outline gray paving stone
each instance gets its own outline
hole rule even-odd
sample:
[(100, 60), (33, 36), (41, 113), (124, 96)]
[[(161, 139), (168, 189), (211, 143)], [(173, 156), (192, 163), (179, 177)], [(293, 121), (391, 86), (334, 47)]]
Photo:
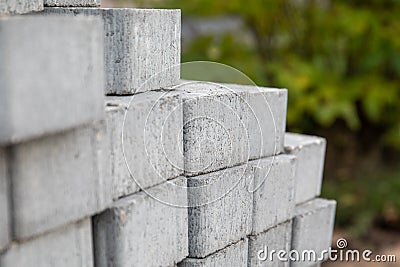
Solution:
[(0, 144), (16, 143), (78, 127), (104, 118), (103, 70), (102, 23), (98, 18), (82, 18), (21, 16), (19, 17), (8, 17), (0, 19), (0, 56), (2, 64), (0, 64), (0, 113)]
[(10, 214), (9, 207), (9, 190), (7, 170), (6, 150), (0, 147), (0, 219), (0, 251), (4, 249), (8, 245), (10, 241), (10, 223), (9, 212)]
[(178, 264), (178, 267), (209, 267), (226, 266), (247, 267), (248, 257), (248, 241), (246, 237), (245, 239), (240, 241), (204, 258), (187, 258)]
[(149, 189), (145, 192), (140, 192), (121, 199), (114, 203), (112, 207), (94, 218), (94, 230), (95, 260), (96, 266), (172, 266), (186, 257), (188, 253), (188, 240), (187, 201), (186, 178), (180, 177)]
[(57, 7), (79, 7), (83, 6), (92, 7), (96, 7), (100, 6), (101, 2), (101, 0), (44, 0), (44, 5), (46, 6)]
[[(297, 206), (295, 211), (296, 215), (293, 220), (292, 249), (302, 253), (303, 251), (310, 250), (314, 251), (317, 258), (321, 258), (321, 255), (324, 250), (328, 250), (331, 245), (333, 231), (336, 206), (336, 201), (333, 200), (317, 199), (312, 200)], [(310, 266), (316, 263), (312, 258), (312, 261), (307, 261), (293, 262), (291, 266)], [(324, 254), (324, 258), (326, 259), (328, 255)]]
[(101, 8), (46, 8), (44, 14), (96, 15), (103, 18), (105, 27), (104, 32), (105, 61), (106, 79), (106, 94), (128, 95), (136, 93), (168, 87), (178, 83), (180, 76), (180, 61), (181, 15), (180, 10), (156, 9)]
[(90, 218), (86, 220), (61, 228), (36, 238), (27, 240), (21, 243), (14, 243), (9, 249), (0, 255), (0, 265), (3, 267), (24, 267), (29, 266), (52, 267), (93, 267), (93, 255), (91, 223)]
[(254, 191), (253, 206), (253, 223), (252, 234), (258, 234), (278, 224), (291, 219), (294, 214), (294, 209), (295, 205), (294, 200), (294, 194), (296, 163), (296, 157), (294, 156), (281, 154), (280, 155), (249, 162), (255, 171), (254, 180), (249, 186), (250, 190)]
[(106, 97), (107, 105), (106, 112), (111, 148), (112, 175), (114, 182), (114, 198), (121, 197), (138, 191), (143, 188), (147, 188), (179, 176), (183, 174), (183, 156), (182, 149), (183, 143), (182, 130), (183, 124), (181, 98), (177, 93), (169, 92), (148, 92), (132, 96)]
[(249, 179), (251, 175), (251, 171), (249, 167), (245, 165), (230, 168), (207, 174), (189, 178), (188, 181), (189, 226), (189, 253), (190, 257), (203, 258), (221, 249), (242, 239), (251, 232), (252, 214), (252, 194), (247, 191)]
[(247, 94), (246, 112), (248, 112), (247, 132), (250, 145), (250, 159), (257, 159), (279, 154), (284, 151), (284, 136), (286, 125), (287, 95), (287, 90), (285, 89), (270, 88), (255, 86), (228, 84), (221, 84), (232, 90), (239, 92), (241, 91)]
[(285, 133), (285, 152), (296, 156), (298, 163), (295, 181), (296, 179), (295, 200), (296, 204), (299, 204), (314, 198), (320, 195), (323, 176), (324, 163), (326, 146), (326, 141), (324, 138), (291, 133)]
[(43, 10), (43, 0), (0, 0), (0, 14), (20, 14), (37, 11)]
[(279, 154), (283, 149), (283, 140), (286, 112), (286, 104), (287, 90), (263, 88), (225, 84), (218, 84), (203, 82), (185, 81), (176, 89), (183, 93), (184, 139), (185, 171), (186, 175), (191, 176), (210, 172), (244, 163), (249, 160)]
[[(292, 221), (288, 221), (281, 224), (275, 226), (266, 231), (255, 236), (249, 236), (249, 266), (266, 266), (270, 267), (279, 266), (289, 266), (289, 259), (288, 254), (290, 251), (291, 241)], [(287, 254), (278, 257), (279, 251), (283, 251), (287, 253)]]
[(11, 150), (11, 166), (12, 196), (15, 238), (21, 239), (37, 235), (66, 224), (96, 213), (108, 207), (111, 202), (111, 181), (109, 172), (105, 166), (105, 162), (109, 153), (104, 145), (106, 135), (103, 123), (95, 126), (90, 126), (16, 145)]

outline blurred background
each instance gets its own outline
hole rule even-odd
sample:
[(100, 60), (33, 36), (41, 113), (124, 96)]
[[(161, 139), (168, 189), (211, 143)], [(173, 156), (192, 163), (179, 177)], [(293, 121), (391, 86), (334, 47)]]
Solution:
[[(243, 72), (259, 85), (264, 86), (289, 88), (287, 131), (325, 136), (328, 142), (323, 189), (323, 197), (332, 198), (338, 201), (334, 241), (341, 236), (349, 241), (350, 248), (371, 249), (376, 253), (396, 254), (400, 262), (400, 0), (394, 0), (272, 0), (103, 0), (103, 7), (182, 8), (182, 62), (204, 60), (227, 64)], [(356, 266), (343, 263), (326, 263), (325, 266)]]

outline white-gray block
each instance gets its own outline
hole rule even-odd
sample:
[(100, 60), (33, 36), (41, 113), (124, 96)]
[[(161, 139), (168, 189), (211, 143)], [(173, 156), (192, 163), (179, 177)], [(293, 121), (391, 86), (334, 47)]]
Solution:
[(203, 175), (188, 178), (189, 225), (189, 253), (190, 257), (203, 258), (221, 249), (242, 239), (251, 232), (252, 214), (252, 193), (248, 192), (248, 185), (251, 175), (251, 171), (249, 167), (245, 165), (234, 167)]
[(248, 257), (248, 239), (246, 238), (240, 241), (225, 248), (219, 251), (204, 258), (185, 258), (182, 262), (178, 264), (178, 267), (209, 267), (228, 266), (243, 267), (247, 267)]
[(294, 194), (296, 163), (296, 157), (294, 156), (281, 154), (277, 156), (266, 158), (249, 162), (254, 169), (254, 179), (249, 187), (251, 191), (254, 191), (253, 204), (253, 219), (252, 234), (254, 235), (263, 232), (268, 229), (293, 217), (295, 204), (294, 201)]
[(22, 267), (29, 266), (52, 267), (93, 267), (93, 250), (92, 241), (91, 220), (87, 219), (76, 223), (63, 227), (54, 231), (20, 243), (14, 243), (9, 249), (0, 255), (0, 266), (5, 267)]
[(103, 18), (105, 27), (104, 34), (105, 59), (106, 81), (106, 93), (122, 95), (131, 94), (169, 87), (178, 83), (180, 76), (180, 61), (181, 15), (180, 10), (156, 9), (101, 8), (45, 8), (44, 14), (64, 14), (75, 15), (82, 14), (99, 16)]
[(9, 214), (10, 216), (9, 203), (9, 184), (8, 177), (7, 162), (7, 158), (6, 149), (0, 147), (0, 252), (9, 244), (10, 240), (10, 219)]
[(276, 266), (278, 267), (289, 266), (289, 260), (288, 255), (278, 258), (278, 252), (283, 251), (288, 254), (290, 252), (292, 228), (292, 221), (288, 221), (281, 224), (275, 226), (266, 231), (255, 236), (249, 236), (249, 255), (248, 253), (249, 261), (249, 266), (265, 266), (272, 267)]
[(44, 5), (50, 7), (85, 7), (83, 6), (90, 7), (96, 7), (100, 6), (101, 2), (101, 0), (44, 0)]
[(183, 124), (181, 98), (177, 93), (169, 92), (147, 92), (131, 96), (106, 97), (107, 106), (106, 112), (111, 148), (112, 175), (114, 183), (114, 198), (121, 197), (155, 185), (183, 174), (183, 156), (182, 149), (183, 143), (182, 130)]
[[(329, 256), (326, 254), (322, 255), (323, 250), (328, 250), (331, 245), (333, 231), (336, 206), (336, 201), (332, 200), (319, 199), (315, 199), (297, 206), (296, 207), (296, 215), (293, 220), (292, 239), (292, 250), (296, 250), (300, 253), (307, 250), (311, 250), (316, 253), (317, 259), (321, 257), (321, 254), (325, 259)], [(312, 261), (305, 261), (293, 262), (291, 266), (310, 266), (316, 263), (313, 258)]]
[(43, 10), (43, 0), (0, 0), (0, 14), (21, 14), (30, 12), (39, 11)]
[(314, 198), (320, 195), (323, 175), (324, 164), (326, 145), (326, 140), (320, 137), (303, 135), (292, 133), (285, 133), (285, 149), (286, 153), (294, 155), (297, 157), (298, 161), (296, 176), (295, 203), (299, 204)]
[(251, 159), (256, 159), (278, 154), (283, 150), (283, 138), (285, 125), (287, 94), (286, 90), (226, 84), (218, 84), (203, 82), (185, 81), (176, 88), (183, 93), (184, 139), (185, 173), (191, 176), (218, 170), (244, 163)]
[(187, 201), (186, 178), (180, 177), (173, 180), (151, 188), (145, 192), (140, 192), (121, 199), (114, 203), (112, 207), (94, 218), (94, 234), (95, 260), (96, 266), (173, 266), (188, 255), (188, 240)]
[(0, 19), (0, 126), (0, 144), (16, 143), (45, 135), (59, 132), (96, 121), (104, 118), (104, 104), (103, 55), (102, 36), (103, 30), (102, 21), (98, 18), (75, 17), (77, 18), (59, 17), (21, 16), (19, 17), (5, 17)]
[(106, 138), (106, 132), (102, 123), (90, 126), (16, 145), (11, 148), (10, 172), (12, 184), (12, 193), (14, 232), (16, 238), (20, 239), (36, 235), (96, 213), (103, 210), (111, 204), (111, 181), (109, 171), (105, 168), (109, 153), (104, 145)]

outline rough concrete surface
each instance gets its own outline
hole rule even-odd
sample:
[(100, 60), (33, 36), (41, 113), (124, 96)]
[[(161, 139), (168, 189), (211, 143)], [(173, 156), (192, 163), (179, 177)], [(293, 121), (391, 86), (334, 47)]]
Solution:
[(203, 258), (245, 237), (251, 232), (252, 212), (252, 194), (247, 191), (250, 173), (248, 166), (242, 165), (195, 177), (188, 178), (189, 230), (189, 253), (190, 257)]
[(0, 14), (22, 14), (30, 12), (39, 11), (43, 10), (43, 0), (0, 0)]
[(298, 163), (296, 175), (295, 202), (299, 204), (314, 198), (320, 195), (323, 174), (325, 154), (326, 145), (326, 141), (324, 138), (291, 133), (285, 133), (285, 152), (296, 156)]
[(96, 7), (100, 6), (101, 2), (101, 0), (44, 0), (44, 5), (50, 7), (79, 7), (83, 6), (92, 7)]
[(101, 8), (46, 8), (44, 14), (62, 14), (77, 15), (81, 14), (99, 16), (103, 18), (105, 27), (104, 32), (105, 61), (106, 81), (106, 93), (109, 94), (127, 95), (152, 90), (169, 87), (178, 83), (180, 76), (180, 61), (181, 15), (180, 10), (156, 9)]
[(100, 124), (99, 125), (73, 130), (65, 133), (46, 137), (17, 145), (11, 148), (11, 157), (10, 170), (12, 185), (12, 195), (15, 238), (20, 239), (30, 237), (94, 214), (108, 207), (111, 202), (111, 186), (108, 171), (104, 166), (104, 160), (103, 155), (109, 155), (103, 144), (106, 132)]
[(248, 241), (246, 237), (245, 239), (240, 241), (225, 248), (219, 251), (204, 258), (187, 258), (178, 264), (178, 267), (209, 267), (228, 266), (243, 267), (247, 267), (248, 257)]
[[(264, 88), (259, 90), (244, 86), (191, 81), (185, 81), (176, 89), (183, 93), (184, 139), (185, 169), (186, 175), (191, 176), (210, 172), (244, 163), (251, 159), (278, 154), (283, 150), (283, 139), (286, 109), (286, 90)], [(272, 112), (270, 112), (264, 98), (268, 99)], [(276, 118), (276, 128), (273, 121), (272, 117)]]
[(103, 119), (104, 115), (103, 67), (102, 24), (101, 20), (97, 18), (83, 18), (24, 16), (18, 17), (7, 17), (0, 19), (0, 56), (1, 60), (0, 69), (0, 123), (0, 144), (6, 144), (19, 142), (62, 131)]
[(284, 136), (286, 125), (287, 95), (288, 94), (286, 89), (269, 88), (256, 86), (252, 86), (229, 84), (223, 84), (221, 85), (237, 92), (246, 92), (247, 96), (246, 103), (246, 111), (248, 114), (247, 130), (250, 152), (249, 150), (250, 159), (257, 159), (279, 154), (284, 151)]
[(253, 222), (252, 233), (253, 235), (264, 231), (278, 224), (293, 218), (295, 204), (294, 201), (294, 182), (296, 167), (296, 160), (295, 156), (287, 155), (282, 155), (266, 158), (259, 160), (251, 161), (250, 163), (253, 167), (255, 172), (254, 177), (254, 182), (249, 186), (252, 191), (257, 190), (254, 192), (253, 205)]
[[(114, 203), (112, 207), (94, 218), (94, 235), (95, 257), (96, 266), (172, 266), (186, 257), (188, 253), (188, 249), (187, 245), (188, 241), (187, 230), (188, 225), (187, 216), (187, 197), (186, 190), (179, 190), (179, 187), (186, 186), (186, 178), (181, 177), (154, 187), (145, 192), (140, 192), (121, 199)], [(169, 205), (164, 203), (172, 203), (185, 207), (178, 207)]]
[[(249, 236), (249, 262), (248, 266), (264, 266), (273, 267), (277, 266), (281, 267), (285, 266), (289, 266), (289, 261), (280, 261), (277, 255), (278, 251), (282, 250), (289, 253), (290, 249), (291, 243), (292, 221), (288, 221), (281, 224), (275, 226), (271, 228), (266, 231), (255, 236)], [(275, 254), (271, 255), (272, 250), (275, 250)]]
[(5, 267), (24, 267), (29, 266), (52, 267), (93, 267), (93, 251), (92, 242), (91, 219), (84, 219), (86, 220), (66, 226), (44, 235), (39, 236), (36, 238), (25, 241), (21, 243), (13, 243), (9, 250), (0, 255), (0, 266)]
[(148, 92), (132, 96), (106, 97), (107, 106), (106, 112), (111, 148), (112, 175), (114, 182), (114, 198), (121, 197), (155, 185), (183, 174), (182, 131), (183, 124), (181, 99), (178, 94), (170, 92)]
[[(336, 201), (332, 200), (319, 199), (315, 199), (297, 206), (296, 205), (295, 215), (293, 222), (292, 237), (292, 249), (301, 252), (305, 250), (314, 250), (318, 258), (320, 257), (323, 250), (328, 250), (331, 244), (333, 231), (336, 206)], [(296, 262), (292, 263), (292, 266), (306, 266), (315, 264), (315, 260), (310, 262)], [(325, 254), (325, 258), (329, 255)]]
[(9, 209), (9, 183), (8, 179), (7, 168), (6, 149), (0, 147), (0, 252), (9, 244), (10, 240), (10, 220), (9, 216), (10, 212)]

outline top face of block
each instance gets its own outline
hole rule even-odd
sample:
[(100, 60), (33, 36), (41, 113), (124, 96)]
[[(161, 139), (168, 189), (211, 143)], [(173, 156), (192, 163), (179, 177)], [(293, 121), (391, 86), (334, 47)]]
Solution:
[(326, 145), (326, 140), (320, 137), (289, 133), (285, 133), (285, 152), (294, 155), (298, 158), (298, 164), (296, 174), (295, 202), (298, 204), (305, 202), (320, 195), (323, 175), (324, 164)]
[(0, 69), (0, 130), (0, 144), (15, 143), (28, 140), (49, 134), (56, 133), (96, 121), (104, 118), (103, 57), (102, 34), (103, 30), (102, 21), (97, 18), (83, 18), (24, 16), (20, 17), (9, 17), (0, 19), (0, 56), (1, 60)]
[(287, 95), (287, 91), (282, 89), (266, 88), (228, 84), (220, 84), (191, 81), (184, 81), (174, 88), (182, 93), (183, 102), (184, 132), (185, 174), (191, 176), (210, 172), (247, 162), (248, 160), (261, 158), (281, 153), (283, 149), (283, 137), (285, 128)]
[(112, 175), (114, 182), (115, 198), (121, 197), (155, 185), (179, 176), (183, 174), (182, 133), (182, 108), (180, 95), (174, 92), (146, 92), (148, 93), (129, 96), (106, 97), (107, 105), (106, 112), (111, 148)]
[(295, 215), (296, 216), (304, 217), (310, 215), (317, 213), (322, 210), (327, 209), (334, 210), (336, 206), (336, 201), (334, 200), (329, 200), (318, 198), (313, 200), (312, 200), (296, 206)]
[(22, 14), (30, 12), (39, 11), (43, 10), (43, 0), (1, 0), (0, 3), (0, 14)]
[(101, 0), (44, 0), (44, 5), (50, 7), (84, 7), (82, 6), (91, 7), (96, 7), (100, 6), (101, 2)]
[(64, 14), (75, 15), (79, 14), (90, 15), (97, 15), (102, 17), (104, 21), (104, 36), (105, 58), (106, 80), (106, 94), (113, 95), (129, 95), (137, 93), (169, 87), (178, 83), (180, 75), (180, 61), (181, 15), (180, 10), (156, 9), (96, 8), (46, 8), (44, 14)]
[(302, 149), (304, 147), (310, 146), (314, 145), (321, 146), (326, 144), (326, 139), (321, 137), (305, 135), (301, 134), (291, 133), (286, 133), (285, 136), (285, 151), (289, 152)]

